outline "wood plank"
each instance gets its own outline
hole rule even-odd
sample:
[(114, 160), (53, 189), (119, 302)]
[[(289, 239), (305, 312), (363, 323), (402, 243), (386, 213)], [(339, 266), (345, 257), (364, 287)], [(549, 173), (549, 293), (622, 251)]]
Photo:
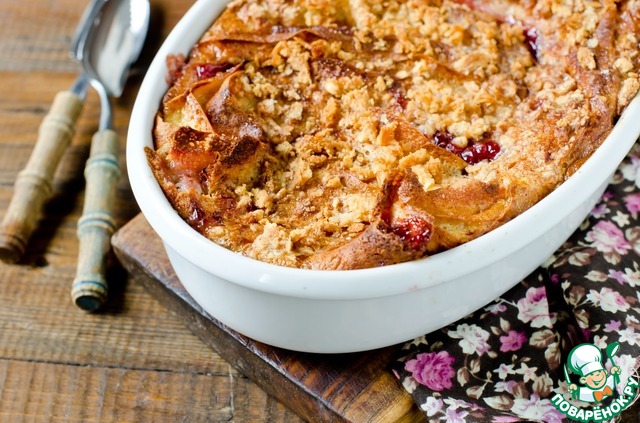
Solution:
[[(0, 71), (20, 71), (25, 72), (46, 70), (51, 72), (74, 73), (80, 68), (68, 55), (72, 39), (81, 16), (88, 2), (79, 0), (50, 0), (46, 2), (39, 0), (2, 0), (0, 6)], [(158, 49), (160, 44), (196, 0), (151, 0), (151, 24), (140, 62), (139, 68), (144, 69)]]
[(422, 421), (424, 416), (389, 371), (388, 364), (398, 347), (393, 347), (361, 353), (330, 355), (299, 353), (269, 346), (249, 339), (228, 328), (204, 312), (190, 297), (179, 282), (168, 261), (161, 242), (141, 214), (117, 232), (112, 241), (116, 254), (127, 270), (155, 296), (160, 302), (179, 316), (191, 330), (239, 370), (254, 381), (267, 392), (280, 400), (304, 418), (314, 421), (357, 421), (378, 422), (401, 421)]
[(183, 372), (129, 369), (125, 368), (93, 367), (0, 359), (0, 422), (35, 421), (67, 422), (74, 421), (89, 423), (94, 422), (175, 422), (179, 421), (198, 422), (225, 421), (295, 421), (290, 411), (270, 397), (246, 378), (240, 377), (228, 366), (228, 373), (212, 373)]

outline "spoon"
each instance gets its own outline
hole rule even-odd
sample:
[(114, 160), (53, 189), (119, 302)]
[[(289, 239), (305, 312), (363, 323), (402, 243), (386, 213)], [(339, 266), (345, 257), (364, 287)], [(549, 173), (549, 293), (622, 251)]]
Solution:
[(86, 189), (83, 213), (78, 222), (79, 251), (77, 271), (71, 290), (72, 299), (80, 308), (92, 311), (104, 304), (107, 294), (107, 284), (105, 276), (105, 261), (110, 249), (110, 237), (117, 227), (112, 216), (116, 184), (120, 174), (118, 135), (113, 129), (110, 95), (117, 97), (122, 94), (130, 66), (136, 61), (142, 49), (149, 25), (150, 13), (149, 0), (94, 0), (93, 3), (99, 3), (98, 13), (79, 30), (87, 35), (76, 37), (73, 50), (75, 58), (81, 63), (84, 76), (100, 96), (101, 112), (98, 132), (92, 138), (90, 155), (85, 168)]

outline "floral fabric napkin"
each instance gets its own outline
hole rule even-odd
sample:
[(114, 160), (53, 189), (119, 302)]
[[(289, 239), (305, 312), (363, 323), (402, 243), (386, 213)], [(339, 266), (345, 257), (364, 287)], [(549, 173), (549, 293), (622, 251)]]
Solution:
[[(621, 346), (613, 359), (621, 371), (620, 382), (616, 388), (620, 394), (628, 377), (636, 372), (640, 355), (640, 296), (637, 288), (640, 282), (640, 148), (637, 143), (618, 169), (601, 200), (578, 230), (547, 262), (519, 284), (492, 303), (455, 323), (406, 344), (393, 365), (393, 371), (431, 422), (468, 422), (477, 421), (502, 423), (526, 421), (554, 422), (569, 421), (550, 401), (559, 392), (574, 405), (586, 408), (590, 405), (576, 401), (568, 394), (564, 368), (570, 350), (580, 343), (592, 343), (604, 350), (607, 345), (617, 341)], [(609, 369), (611, 361), (605, 355), (603, 359)], [(571, 380), (574, 384), (578, 376), (572, 375)]]

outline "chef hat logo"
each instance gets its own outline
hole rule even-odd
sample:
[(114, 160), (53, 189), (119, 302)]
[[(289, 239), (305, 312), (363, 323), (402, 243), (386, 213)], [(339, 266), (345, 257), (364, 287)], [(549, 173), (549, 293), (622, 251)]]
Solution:
[(572, 372), (581, 376), (586, 376), (595, 371), (604, 370), (604, 367), (602, 363), (602, 354), (599, 348), (591, 344), (580, 344), (572, 350), (568, 358), (568, 366)]

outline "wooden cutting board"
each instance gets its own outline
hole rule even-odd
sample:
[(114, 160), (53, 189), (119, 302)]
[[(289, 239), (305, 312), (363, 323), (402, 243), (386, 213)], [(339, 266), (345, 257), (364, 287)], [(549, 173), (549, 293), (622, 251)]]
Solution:
[(205, 313), (187, 293), (176, 276), (166, 255), (161, 241), (142, 215), (138, 215), (115, 234), (112, 241), (115, 253), (127, 271), (167, 308), (180, 317), (190, 329), (227, 361), (268, 393), (309, 421), (401, 422), (415, 422), (426, 421), (424, 416), (390, 371), (389, 362), (401, 346), (395, 346), (367, 352), (331, 355), (300, 353), (273, 347), (252, 340), (232, 330)]

